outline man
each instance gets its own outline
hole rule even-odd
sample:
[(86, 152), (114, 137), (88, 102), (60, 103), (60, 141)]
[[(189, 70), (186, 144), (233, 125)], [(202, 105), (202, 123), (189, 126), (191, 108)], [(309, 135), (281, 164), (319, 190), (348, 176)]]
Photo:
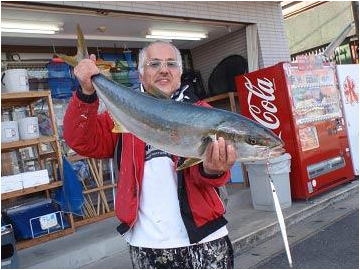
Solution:
[[(118, 230), (125, 238), (129, 245), (133, 268), (233, 268), (232, 248), (224, 218), (225, 208), (218, 194), (218, 187), (223, 186), (228, 180), (230, 175), (229, 170), (236, 160), (236, 154), (233, 146), (225, 145), (224, 138), (218, 138), (207, 148), (204, 162), (176, 173), (176, 167), (185, 160), (169, 154), (146, 144), (132, 134), (126, 133), (120, 135), (112, 132), (114, 124), (108, 113), (97, 114), (99, 102), (90, 80), (91, 76), (99, 72), (95, 64), (95, 56), (91, 54), (90, 59), (83, 60), (75, 67), (74, 72), (82, 87), (74, 95), (64, 116), (64, 137), (69, 146), (80, 154), (88, 157), (105, 158), (114, 156), (119, 169), (115, 211), (120, 223)], [(182, 68), (181, 55), (177, 48), (169, 43), (157, 41), (147, 46), (140, 52), (138, 67), (143, 90), (158, 88), (167, 97), (186, 101), (183, 91), (179, 91)], [(195, 105), (210, 106), (199, 100)]]

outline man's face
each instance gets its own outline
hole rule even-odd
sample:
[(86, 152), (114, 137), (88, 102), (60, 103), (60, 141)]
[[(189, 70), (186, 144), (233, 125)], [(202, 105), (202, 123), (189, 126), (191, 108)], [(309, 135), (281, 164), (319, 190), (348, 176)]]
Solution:
[[(151, 87), (155, 87), (170, 96), (180, 87), (180, 71), (179, 67), (170, 66), (170, 63), (168, 66), (163, 62), (170, 61), (177, 61), (176, 51), (170, 45), (164, 44), (154, 44), (147, 48), (143, 75), (140, 74), (140, 80), (143, 85), (145, 90)], [(151, 63), (156, 60), (158, 60), (162, 62), (160, 67), (157, 68), (152, 65), (146, 65), (150, 62)]]

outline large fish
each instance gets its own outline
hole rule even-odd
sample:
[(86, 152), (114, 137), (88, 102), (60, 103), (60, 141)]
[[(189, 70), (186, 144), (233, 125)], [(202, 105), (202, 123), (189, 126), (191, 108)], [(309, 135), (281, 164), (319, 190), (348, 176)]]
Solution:
[[(92, 82), (97, 93), (104, 103), (113, 118), (116, 127), (120, 127), (124, 132), (130, 132), (147, 143), (157, 148), (172, 154), (189, 158), (177, 169), (183, 169), (202, 161), (207, 146), (217, 137), (223, 137), (227, 143), (235, 146), (238, 161), (266, 160), (268, 165), (269, 158), (280, 155), (284, 152), (283, 141), (271, 131), (263, 126), (238, 114), (219, 109), (196, 106), (186, 103), (177, 102), (166, 98), (158, 89), (148, 89), (155, 97), (123, 86), (109, 79), (102, 74), (92, 76)], [(287, 239), (285, 224), (276, 191), (268, 172), (270, 184), (273, 194), (274, 203), (290, 265), (292, 267), (291, 255)], [(88, 57), (83, 35), (79, 25), (77, 27), (78, 39), (78, 52), (76, 58), (63, 55), (58, 55), (64, 60), (71, 65), (75, 66), (81, 59)]]
[[(207, 146), (213, 141), (214, 137), (223, 137), (227, 144), (233, 145), (236, 150), (238, 160), (242, 161), (255, 160), (260, 160), (279, 155), (284, 152), (282, 140), (271, 131), (263, 126), (238, 114), (219, 109), (202, 107), (186, 103), (177, 102), (173, 100), (154, 97), (146, 93), (132, 90), (113, 81), (102, 74), (92, 76), (92, 82), (97, 94), (104, 103), (117, 125), (122, 127), (123, 131), (130, 132), (147, 143), (159, 149), (175, 155), (188, 158), (186, 163), (180, 169), (193, 165), (202, 161)], [(75, 65), (83, 58), (88, 57), (83, 35), (78, 24), (77, 28), (78, 36), (78, 55), (73, 57), (58, 55), (70, 65)], [(153, 94), (160, 93), (156, 89), (152, 89)]]

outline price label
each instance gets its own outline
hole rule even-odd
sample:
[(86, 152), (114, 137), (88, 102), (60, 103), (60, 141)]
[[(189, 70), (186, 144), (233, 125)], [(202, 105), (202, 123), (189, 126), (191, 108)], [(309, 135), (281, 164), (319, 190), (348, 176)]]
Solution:
[(27, 133), (29, 134), (33, 134), (37, 133), (37, 125), (31, 124), (32, 125), (28, 125), (27, 128)]
[(56, 217), (56, 213), (52, 213), (42, 216), (39, 218), (41, 227), (42, 230), (46, 230), (50, 228), (58, 225), (58, 222)]
[(12, 138), (16, 136), (16, 132), (14, 128), (5, 128), (4, 131), (5, 137), (8, 138)]

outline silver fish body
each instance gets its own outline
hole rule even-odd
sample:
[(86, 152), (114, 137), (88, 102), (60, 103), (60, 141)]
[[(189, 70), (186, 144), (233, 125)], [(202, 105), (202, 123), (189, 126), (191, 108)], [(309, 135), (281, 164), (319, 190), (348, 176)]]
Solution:
[(132, 90), (106, 78), (104, 75), (99, 74), (91, 78), (97, 93), (116, 122), (122, 125), (130, 132), (147, 143), (159, 149), (178, 156), (202, 159), (206, 148), (213, 137), (223, 137), (227, 144), (233, 145), (236, 149), (238, 160), (256, 160), (263, 159), (283, 153), (283, 143), (273, 132), (253, 121), (238, 114), (223, 110), (198, 106), (167, 99), (158, 99), (147, 94)]

